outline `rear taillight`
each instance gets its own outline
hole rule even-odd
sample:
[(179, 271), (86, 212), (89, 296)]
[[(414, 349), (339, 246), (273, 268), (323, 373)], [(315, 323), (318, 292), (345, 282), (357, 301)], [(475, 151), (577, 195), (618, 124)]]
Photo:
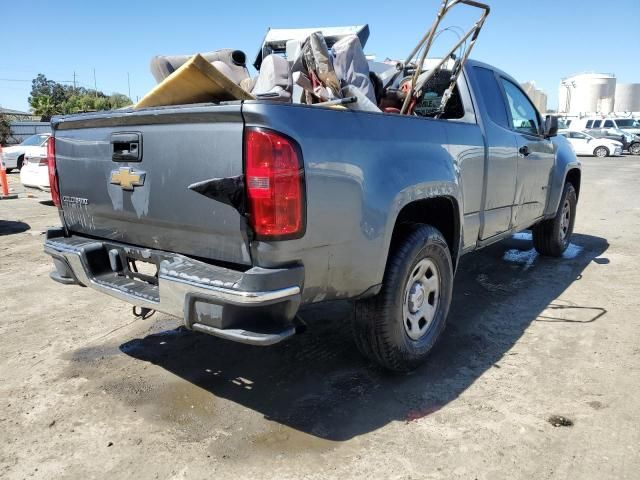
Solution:
[(55, 140), (52, 135), (47, 142), (47, 161), (49, 178), (49, 182), (50, 190), (52, 198), (54, 204), (59, 207), (61, 206), (59, 190), (59, 186), (57, 174), (55, 152)]
[(41, 157), (39, 160), (38, 165), (41, 166), (48, 166), (49, 162), (49, 160), (48, 156), (44, 157)]
[(261, 129), (247, 129), (245, 136), (245, 167), (248, 203), (251, 225), (258, 238), (279, 239), (287, 239), (300, 237), (305, 233), (304, 174), (300, 150), (294, 141), (277, 133)]

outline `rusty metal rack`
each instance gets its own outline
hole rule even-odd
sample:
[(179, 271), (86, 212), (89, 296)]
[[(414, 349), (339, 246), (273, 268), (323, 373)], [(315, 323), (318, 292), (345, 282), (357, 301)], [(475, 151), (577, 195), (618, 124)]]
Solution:
[[(431, 27), (412, 51), (404, 62), (398, 65), (399, 72), (412, 71), (411, 80), (401, 110), (401, 114), (412, 114), (412, 104), (416, 103), (411, 101), (422, 96), (423, 87), (440, 69), (450, 58), (455, 60), (451, 73), (450, 82), (442, 97), (438, 116), (443, 112), (455, 86), (463, 66), (473, 48), (484, 23), (490, 12), (490, 7), (485, 4), (471, 0), (443, 0), (439, 9), (435, 20)], [(435, 67), (425, 73), (423, 72), (424, 64), (443, 19), (456, 5), (464, 4), (482, 10), (482, 14), (476, 22), (442, 58)], [(456, 59), (455, 52), (470, 39), (461, 53)], [(414, 57), (421, 51), (417, 63), (413, 63)]]

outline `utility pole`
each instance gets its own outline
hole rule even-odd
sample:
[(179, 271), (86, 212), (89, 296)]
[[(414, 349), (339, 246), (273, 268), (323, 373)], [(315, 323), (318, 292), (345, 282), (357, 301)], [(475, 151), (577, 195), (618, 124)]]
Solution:
[(128, 95), (129, 99), (131, 99), (130, 82), (130, 76), (128, 71), (127, 73), (128, 90)]
[(93, 69), (94, 83), (94, 90), (95, 96), (97, 99), (97, 86), (96, 75), (95, 68)]
[(73, 89), (74, 93), (75, 93), (77, 89), (76, 84), (76, 73), (74, 70), (73, 75)]

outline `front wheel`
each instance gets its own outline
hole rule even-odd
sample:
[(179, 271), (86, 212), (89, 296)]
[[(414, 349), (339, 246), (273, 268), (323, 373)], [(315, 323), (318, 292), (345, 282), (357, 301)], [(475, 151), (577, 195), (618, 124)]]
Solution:
[(541, 222), (532, 228), (534, 248), (541, 254), (546, 256), (559, 257), (564, 253), (570, 243), (571, 238), (574, 226), (577, 203), (577, 195), (575, 189), (571, 183), (567, 182), (565, 185), (558, 209), (555, 217)]
[(388, 260), (381, 291), (377, 296), (356, 302), (354, 322), (354, 334), (356, 345), (364, 355), (388, 370), (400, 372), (414, 369), (427, 357), (444, 329), (452, 295), (453, 271), (450, 250), (442, 234), (433, 226), (418, 224), (406, 224), (401, 240), (396, 241)]
[(629, 146), (629, 152), (633, 155), (640, 155), (640, 143), (634, 143)]
[(608, 156), (609, 155), (609, 151), (606, 147), (600, 146), (601, 147), (597, 147), (594, 151), (594, 154), (596, 157), (603, 158)]

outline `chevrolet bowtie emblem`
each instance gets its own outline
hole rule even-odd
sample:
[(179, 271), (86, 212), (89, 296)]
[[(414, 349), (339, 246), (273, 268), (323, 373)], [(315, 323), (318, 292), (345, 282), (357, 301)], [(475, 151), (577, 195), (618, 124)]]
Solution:
[(119, 185), (124, 190), (132, 191), (135, 187), (144, 185), (145, 173), (139, 172), (134, 172), (130, 167), (122, 167), (117, 170), (111, 172), (110, 183), (115, 185)]

